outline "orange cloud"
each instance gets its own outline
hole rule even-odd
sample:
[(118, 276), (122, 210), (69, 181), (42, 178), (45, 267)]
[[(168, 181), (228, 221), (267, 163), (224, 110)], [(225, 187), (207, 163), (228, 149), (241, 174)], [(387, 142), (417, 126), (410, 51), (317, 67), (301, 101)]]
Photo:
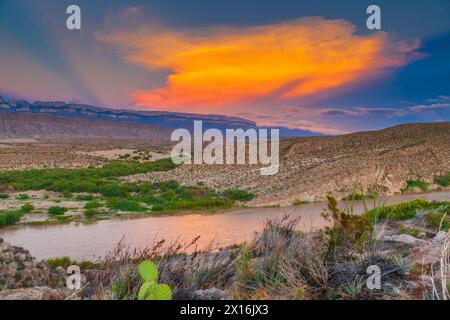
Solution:
[(169, 74), (164, 87), (132, 92), (129, 97), (139, 106), (166, 109), (174, 108), (180, 110), (187, 108), (208, 106), (210, 110), (218, 107), (247, 102), (266, 97), (281, 101), (289, 99), (314, 95), (360, 81), (378, 74), (386, 69), (401, 66), (408, 62), (419, 45), (418, 41), (391, 43), (386, 32), (374, 32), (367, 36), (355, 35), (355, 26), (343, 20), (327, 20), (320, 18), (305, 18), (279, 24), (251, 27), (212, 27), (176, 32), (157, 26), (144, 27), (127, 31), (121, 31), (106, 33), (97, 33), (97, 39), (118, 47), (127, 61), (142, 65), (151, 70), (159, 69), (168, 70)]

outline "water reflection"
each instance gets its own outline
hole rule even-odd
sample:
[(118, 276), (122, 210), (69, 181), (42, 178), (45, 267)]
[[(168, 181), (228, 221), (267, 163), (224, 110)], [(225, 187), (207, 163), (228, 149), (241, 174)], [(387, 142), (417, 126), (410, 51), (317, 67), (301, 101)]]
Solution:
[[(0, 236), (13, 245), (25, 247), (38, 259), (63, 256), (69, 256), (75, 259), (90, 259), (103, 256), (109, 251), (113, 249), (122, 238), (133, 247), (142, 248), (158, 240), (165, 239), (169, 243), (177, 240), (185, 242), (189, 242), (197, 236), (201, 236), (197, 243), (199, 248), (203, 248), (209, 245), (213, 241), (219, 246), (226, 246), (242, 242), (251, 239), (254, 232), (260, 230), (265, 220), (269, 219), (280, 218), (288, 214), (294, 217), (300, 217), (298, 229), (304, 231), (316, 230), (325, 226), (326, 222), (320, 214), (326, 209), (326, 203), (315, 203), (295, 207), (243, 209), (222, 214), (208, 215), (197, 214), (180, 216), (154, 217), (128, 220), (116, 220), (102, 221), (92, 224), (75, 224), (33, 227), (22, 227), (0, 231)], [(409, 195), (395, 196), (387, 199), (385, 203), (395, 203), (420, 198), (431, 200), (450, 200), (450, 192), (440, 192), (423, 195)], [(361, 202), (355, 202), (354, 211), (359, 214), (365, 209)], [(369, 208), (373, 206), (373, 201), (368, 201)], [(348, 206), (348, 203), (340, 203), (340, 206)]]

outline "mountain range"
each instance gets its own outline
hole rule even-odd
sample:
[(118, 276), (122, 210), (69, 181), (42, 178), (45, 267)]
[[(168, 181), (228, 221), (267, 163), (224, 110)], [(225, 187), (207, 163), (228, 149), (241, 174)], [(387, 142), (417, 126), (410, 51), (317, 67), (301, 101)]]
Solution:
[(127, 138), (126, 128), (130, 129), (130, 138), (144, 138), (149, 135), (153, 136), (157, 132), (158, 137), (162, 135), (169, 137), (169, 129), (182, 128), (193, 130), (194, 120), (202, 120), (204, 129), (215, 128), (225, 131), (225, 129), (274, 128), (280, 129), (280, 137), (294, 137), (321, 136), (321, 133), (298, 129), (293, 129), (282, 127), (258, 127), (255, 122), (239, 117), (168, 112), (124, 110), (92, 106), (83, 104), (60, 102), (38, 102), (30, 103), (23, 100), (5, 99), (0, 96), (0, 137), (7, 138), (33, 138), (63, 136), (79, 137), (100, 136), (111, 136), (111, 138)]

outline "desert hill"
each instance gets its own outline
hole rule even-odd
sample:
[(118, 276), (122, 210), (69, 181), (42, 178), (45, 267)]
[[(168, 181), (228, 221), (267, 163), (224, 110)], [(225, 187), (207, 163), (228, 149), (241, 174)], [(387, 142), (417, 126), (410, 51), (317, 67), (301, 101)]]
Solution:
[(284, 140), (280, 147), (281, 156), (279, 173), (274, 176), (261, 176), (256, 167), (244, 165), (207, 166), (184, 165), (170, 172), (149, 174), (130, 178), (143, 180), (164, 179), (175, 179), (183, 183), (192, 184), (202, 181), (213, 188), (245, 188), (259, 195), (254, 204), (265, 205), (287, 205), (298, 199), (312, 201), (323, 199), (330, 192), (343, 197), (352, 193), (355, 187), (359, 193), (361, 189), (366, 193), (370, 191), (382, 194), (391, 194), (400, 191), (409, 179), (421, 179), (432, 183), (435, 176), (450, 172), (450, 123), (432, 123), (428, 124), (411, 124), (398, 126), (379, 131), (365, 132), (336, 136), (299, 138)]

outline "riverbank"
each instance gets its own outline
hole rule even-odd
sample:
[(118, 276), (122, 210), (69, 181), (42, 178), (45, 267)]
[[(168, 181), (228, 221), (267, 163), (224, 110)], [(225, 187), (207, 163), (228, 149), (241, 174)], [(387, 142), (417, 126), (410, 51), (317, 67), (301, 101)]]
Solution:
[[(213, 242), (217, 248), (224, 247), (251, 240), (254, 233), (263, 226), (265, 221), (273, 219), (280, 219), (287, 215), (299, 220), (297, 224), (297, 230), (305, 232), (316, 231), (328, 226), (328, 222), (322, 217), (322, 212), (327, 209), (327, 202), (322, 202), (290, 207), (258, 208), (242, 208), (224, 213), (210, 214), (192, 214), (177, 216), (148, 217), (137, 219), (116, 219), (93, 222), (88, 224), (76, 223), (70, 223), (62, 225), (18, 226), (0, 230), (0, 236), (9, 242), (26, 248), (39, 259), (45, 259), (68, 255), (77, 260), (89, 260), (94, 257), (103, 257), (107, 252), (112, 250), (122, 239), (137, 249), (142, 249), (152, 242), (164, 239), (169, 243), (179, 240), (185, 242), (189, 242), (195, 238), (200, 237), (197, 241), (197, 249), (203, 249), (207, 247)], [(356, 201), (339, 201), (339, 207), (351, 210), (355, 214), (361, 214), (373, 207), (412, 201), (420, 198), (432, 201), (450, 201), (450, 192), (437, 192), (420, 195), (400, 195), (380, 200)]]
[[(331, 197), (324, 217), (331, 226), (315, 232), (299, 232), (297, 226), (299, 219), (287, 217), (267, 221), (248, 241), (216, 251), (213, 245), (199, 250), (197, 244), (198, 238), (188, 242), (175, 241), (166, 246), (166, 241), (153, 241), (139, 251), (122, 242), (101, 259), (82, 265), (82, 289), (69, 292), (60, 282), (46, 281), (62, 274), (69, 263), (78, 264), (69, 258), (39, 262), (29, 261), (28, 251), (2, 243), (0, 255), (2, 262), (1, 272), (8, 275), (0, 293), (0, 299), (106, 299), (136, 299), (141, 283), (138, 267), (141, 261), (150, 260), (157, 264), (160, 283), (166, 284), (171, 288), (173, 299), (355, 299), (438, 299), (449, 298), (447, 286), (449, 277), (449, 236), (450, 220), (447, 215), (448, 203), (417, 201), (375, 208), (360, 215), (350, 214), (340, 209)], [(31, 282), (32, 288), (21, 287), (23, 282), (18, 283), (15, 279), (21, 279), (32, 269), (46, 269), (49, 275), (37, 287)], [(373, 271), (367, 271), (378, 268), (382, 275), (379, 288), (368, 285)], [(20, 259), (27, 261), (27, 265), (18, 263)], [(189, 248), (196, 248), (191, 253), (187, 253)]]

